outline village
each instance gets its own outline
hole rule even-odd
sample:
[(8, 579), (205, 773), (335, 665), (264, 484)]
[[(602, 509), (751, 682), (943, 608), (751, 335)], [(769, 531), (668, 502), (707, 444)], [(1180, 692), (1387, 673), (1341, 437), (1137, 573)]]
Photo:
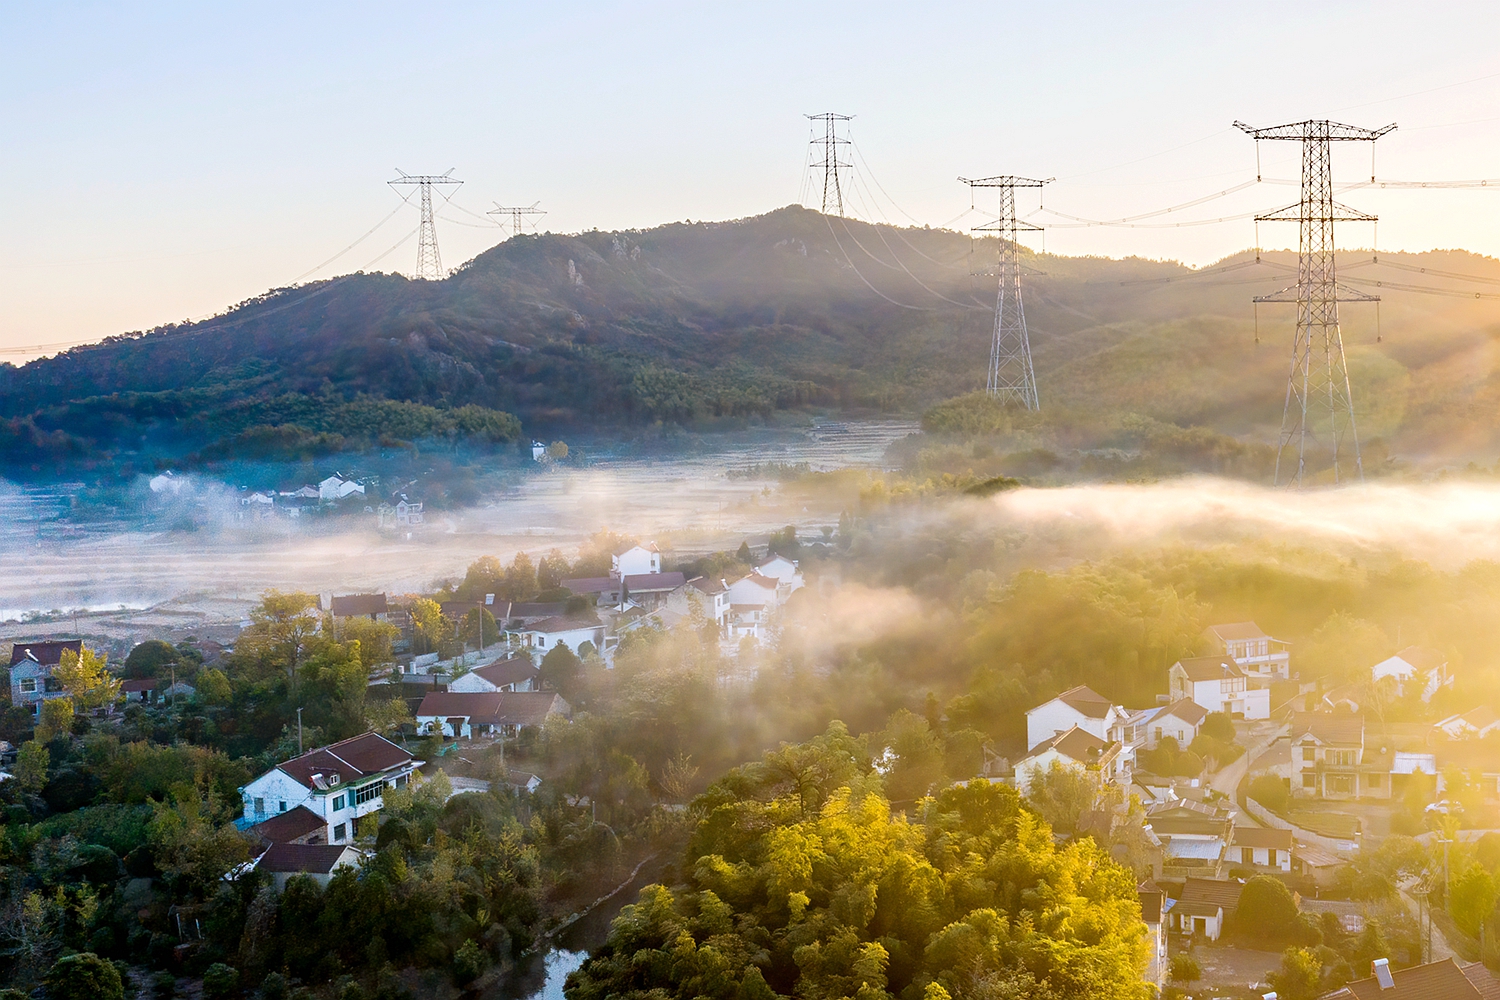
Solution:
[[(1498, 995), (1500, 987), (1478, 961), (1477, 944), (1428, 901), (1451, 892), (1413, 873), (1378, 894), (1357, 886), (1369, 856), (1394, 833), (1427, 845), (1500, 841), (1495, 815), (1500, 796), (1500, 715), (1485, 705), (1445, 716), (1432, 708), (1455, 681), (1442, 653), (1413, 645), (1368, 666), (1368, 677), (1327, 689), (1300, 679), (1290, 645), (1249, 621), (1209, 626), (1202, 636), (1203, 655), (1180, 658), (1166, 670), (1155, 704), (1128, 707), (1080, 684), (1024, 711), (1025, 746), (988, 741), (976, 780), (1011, 784), (1048, 816), (1059, 842), (1090, 837), (1135, 872), (1152, 955), (1146, 977), (1159, 991), (1255, 985), (1278, 959), (1274, 942), (1293, 938), (1252, 928), (1278, 902), (1280, 917), (1322, 929), (1323, 941), (1360, 942), (1394, 907), (1418, 927), (1418, 954), (1393, 972), (1387, 954), (1365, 956), (1383, 997)], [(489, 592), (426, 602), (447, 623), (476, 623), (473, 629), (454, 628), (444, 649), (418, 651), (429, 606), (381, 593), (333, 594), (317, 610), (333, 630), (371, 621), (391, 627), (391, 669), (371, 674), (369, 688), (407, 705), (402, 724), (298, 751), (244, 784), (237, 827), (258, 846), (242, 870), (266, 873), (279, 888), (300, 874), (322, 885), (371, 856), (387, 795), (440, 779), (446, 797), (490, 791), (496, 780), (473, 777), (465, 766), (482, 752), (499, 754), (501, 780), (517, 795), (535, 794), (549, 779), (525, 749), (545, 725), (566, 725), (576, 711), (546, 672), (549, 656), (591, 662), (606, 671), (634, 633), (691, 628), (710, 634), (731, 660), (743, 649), (777, 640), (786, 607), (807, 584), (800, 562), (769, 549), (744, 575), (717, 579), (664, 568), (661, 549), (650, 541), (618, 545), (603, 576), (561, 578), (562, 600), (513, 601)], [(43, 723), (49, 702), (73, 698), (62, 669), (86, 654), (82, 639), (43, 637), (14, 643), (9, 662), (10, 703)], [(200, 695), (192, 682), (171, 675), (121, 678), (103, 712), (190, 703)], [(207, 666), (234, 647), (200, 641), (197, 652)], [(13, 778), (18, 754), (6, 745), (0, 781)], [(1453, 993), (1420, 992), (1455, 975)], [(1065, 804), (1063, 814), (1048, 815), (1046, 802)]]

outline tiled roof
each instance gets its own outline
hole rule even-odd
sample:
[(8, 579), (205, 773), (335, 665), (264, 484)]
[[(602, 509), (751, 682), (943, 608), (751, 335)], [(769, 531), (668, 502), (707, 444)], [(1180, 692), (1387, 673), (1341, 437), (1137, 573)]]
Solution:
[(1290, 730), (1292, 742), (1296, 742), (1304, 736), (1309, 734), (1320, 743), (1327, 745), (1358, 746), (1363, 745), (1364, 723), (1363, 715), (1339, 712), (1318, 712), (1314, 713), (1298, 713), (1294, 716)]
[(1023, 760), (1029, 760), (1048, 750), (1053, 750), (1073, 760), (1085, 763), (1096, 763), (1105, 756), (1107, 749), (1116, 744), (1109, 744), (1075, 725), (1065, 732), (1059, 733), (1038, 744)]
[(283, 843), (273, 843), (258, 861), (256, 867), (267, 872), (289, 873), (329, 874), (334, 870), (350, 848), (343, 845), (310, 845)]
[(307, 788), (315, 788), (311, 775), (320, 773), (326, 777), (336, 773), (345, 782), (409, 763), (413, 759), (408, 752), (378, 734), (372, 732), (314, 750), (278, 765), (279, 769)]
[(1458, 715), (1451, 716), (1438, 723), (1439, 726), (1446, 726), (1459, 722), (1463, 722), (1476, 729), (1482, 729), (1495, 723), (1500, 720), (1500, 715), (1487, 705), (1482, 705)]
[(542, 725), (548, 716), (555, 713), (566, 715), (570, 710), (568, 704), (559, 696), (552, 692), (505, 692), (503, 696), (500, 712), (501, 723), (529, 727)]
[(1446, 662), (1446, 657), (1440, 652), (1427, 647), (1414, 645), (1406, 647), (1395, 655), (1419, 670), (1430, 671), (1443, 666)]
[(1293, 845), (1293, 839), (1290, 830), (1250, 827), (1239, 825), (1235, 829), (1232, 841), (1233, 846), (1240, 847), (1273, 849), (1291, 852)]
[(1500, 980), (1479, 961), (1462, 966), (1461, 970), (1485, 1000), (1500, 1000)]
[(147, 679), (126, 679), (121, 682), (120, 690), (124, 693), (135, 693), (155, 690), (159, 681), (153, 678)]
[(1246, 622), (1222, 624), (1209, 626), (1207, 630), (1221, 640), (1226, 641), (1242, 641), (1255, 639), (1272, 638), (1252, 621)]
[(673, 590), (681, 586), (686, 582), (685, 577), (681, 572), (674, 571), (654, 574), (641, 574), (627, 575), (623, 578), (626, 586), (632, 592), (663, 591)]
[(1228, 911), (1237, 907), (1244, 884), (1236, 880), (1211, 879), (1188, 877), (1185, 881), (1180, 898), (1184, 903), (1191, 901), (1216, 903)]
[(602, 623), (595, 614), (591, 612), (586, 615), (572, 616), (559, 616), (549, 617), (526, 625), (521, 631), (549, 634), (602, 627)]
[(1228, 678), (1243, 677), (1243, 672), (1233, 660), (1222, 656), (1184, 658), (1178, 662), (1185, 672), (1189, 681), (1195, 682)]
[(388, 613), (387, 596), (383, 593), (378, 594), (362, 594), (339, 596), (334, 596), (331, 601), (331, 613), (337, 617), (349, 617)]
[(54, 666), (60, 663), (63, 651), (70, 649), (76, 653), (81, 653), (82, 640), (46, 640), (33, 642), (15, 641), (12, 651), (10, 665), (14, 666), (27, 657), (28, 653), (42, 666)]
[(1200, 726), (1207, 717), (1208, 711), (1190, 699), (1181, 699), (1164, 707), (1151, 718), (1151, 722), (1172, 717), (1178, 718), (1194, 726)]
[(1451, 958), (1442, 961), (1391, 972), (1393, 986), (1383, 989), (1377, 979), (1372, 977), (1348, 984), (1345, 990), (1358, 1000), (1480, 1000), (1484, 996)]
[(428, 692), (416, 712), (418, 718), (468, 718), (471, 723), (499, 725), (500, 706), (504, 694), (500, 692), (449, 692)]
[(501, 686), (535, 678), (539, 672), (528, 657), (516, 657), (499, 661), (476, 668), (473, 673), (494, 685)]
[(1227, 832), (1225, 819), (1206, 816), (1152, 816), (1148, 821), (1152, 829), (1160, 836), (1172, 837), (1176, 836), (1223, 837)]
[(1160, 923), (1165, 892), (1153, 882), (1149, 880), (1138, 885), (1138, 895), (1141, 907), (1143, 921), (1149, 923)]
[(312, 833), (324, 831), (327, 825), (324, 819), (306, 807), (300, 805), (290, 811), (276, 815), (249, 828), (250, 833), (269, 843), (285, 843), (295, 841)]
[(597, 594), (611, 591), (618, 587), (618, 581), (610, 577), (572, 578), (561, 580), (561, 586), (576, 594)]
[(1082, 714), (1091, 718), (1106, 718), (1112, 706), (1111, 702), (1084, 684), (1062, 692), (1055, 698)]

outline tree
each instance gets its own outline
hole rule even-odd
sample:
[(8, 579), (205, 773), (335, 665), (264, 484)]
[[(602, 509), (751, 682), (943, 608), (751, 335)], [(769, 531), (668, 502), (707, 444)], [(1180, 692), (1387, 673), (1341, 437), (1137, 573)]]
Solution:
[(273, 589), (265, 593), (260, 604), (250, 612), (251, 625), (242, 632), (237, 642), (237, 650), (243, 650), (284, 671), (287, 675), (292, 689), (296, 690), (299, 670), (309, 652), (309, 646), (318, 634), (321, 622), (316, 611), (320, 603), (317, 595), (301, 592), (284, 593)]
[(561, 587), (563, 578), (571, 571), (567, 562), (558, 550), (552, 549), (539, 560), (537, 566), (537, 583), (539, 590), (544, 592), (554, 590)]
[(1290, 796), (1285, 780), (1271, 774), (1262, 774), (1251, 780), (1248, 790), (1249, 796), (1273, 812), (1283, 813), (1289, 808)]
[(1170, 965), (1170, 977), (1173, 981), (1184, 982), (1192, 982), (1202, 978), (1202, 970), (1200, 965), (1192, 955), (1185, 953), (1180, 953), (1172, 957)]
[(555, 461), (561, 461), (567, 459), (569, 452), (569, 447), (565, 442), (559, 441), (554, 441), (546, 449), (548, 457)]
[(1213, 712), (1208, 714), (1200, 729), (1200, 734), (1225, 743), (1235, 743), (1237, 736), (1231, 719), (1225, 712)]
[(582, 669), (582, 662), (568, 647), (566, 643), (558, 642), (543, 658), (539, 666), (539, 679), (546, 688), (559, 692), (565, 699), (570, 699), (576, 695)]
[(442, 613), (440, 605), (435, 601), (420, 597), (412, 602), (409, 611), (415, 627), (417, 645), (423, 653), (438, 652), (453, 639), (454, 631), (452, 622)]
[(50, 761), (50, 750), (41, 742), (33, 740), (25, 743), (19, 748), (15, 770), (15, 777), (19, 786), (27, 792), (36, 793), (46, 786)]
[(736, 553), (736, 560), (741, 563), (747, 565), (752, 565), (754, 562), (754, 557), (747, 540), (744, 540)]
[(415, 721), (409, 705), (403, 698), (394, 697), (386, 699), (369, 699), (364, 702), (365, 721), (369, 731), (383, 734), (398, 733), (402, 726)]
[(177, 648), (161, 640), (151, 639), (136, 645), (125, 660), (123, 668), (123, 677), (133, 679), (147, 679), (161, 676), (164, 668), (180, 661), (182, 654)]
[(197, 676), (195, 685), (197, 698), (205, 705), (216, 706), (226, 705), (233, 699), (233, 689), (225, 673), (215, 667), (203, 671)]
[(1257, 875), (1246, 882), (1233, 916), (1233, 925), (1237, 937), (1244, 940), (1266, 944), (1298, 944), (1306, 933), (1296, 902), (1284, 882), (1269, 875)]
[(1054, 761), (1048, 769), (1034, 769), (1027, 784), (1026, 799), (1058, 833), (1072, 833), (1077, 830), (1079, 820), (1083, 814), (1093, 807), (1097, 793), (1097, 774), (1092, 774), (1084, 769)]
[(43, 701), (40, 706), (39, 717), (34, 737), (37, 742), (45, 744), (61, 735), (70, 734), (75, 713), (72, 700), (68, 698), (57, 698)]
[(1314, 1000), (1322, 991), (1322, 962), (1315, 951), (1307, 948), (1289, 947), (1283, 953), (1280, 969), (1268, 974), (1267, 980), (1277, 993), (1279, 1000)]
[(475, 647), (495, 645), (501, 639), (498, 625), (493, 615), (486, 607), (473, 608), (463, 617), (460, 633), (461, 639)]
[(1449, 913), (1462, 931), (1471, 937), (1479, 937), (1481, 923), (1489, 916), (1495, 905), (1497, 894), (1495, 884), (1490, 874), (1478, 863), (1470, 862), (1452, 880), (1448, 904)]
[(926, 719), (901, 709), (889, 718), (885, 730), (871, 737), (872, 756), (884, 779), (884, 785), (892, 799), (899, 802), (914, 801), (926, 795), (941, 782), (944, 775), (944, 746)]
[(114, 704), (120, 695), (121, 681), (107, 671), (104, 658), (85, 646), (78, 653), (70, 649), (64, 650), (58, 667), (53, 674), (68, 692), (75, 707), (85, 713)]
[(1300, 670), (1304, 678), (1327, 678), (1335, 682), (1342, 682), (1368, 676), (1369, 666), (1380, 661), (1391, 653), (1392, 643), (1382, 629), (1373, 623), (1341, 611), (1332, 614), (1313, 632), (1311, 640), (1299, 654)]
[(363, 616), (342, 619), (337, 622), (337, 638), (342, 642), (354, 641), (359, 643), (361, 661), (367, 670), (392, 662), (392, 645), (400, 635), (400, 630), (389, 622), (374, 620)]
[(501, 587), (501, 596), (512, 601), (528, 601), (537, 594), (537, 579), (535, 567), (530, 558), (525, 552), (518, 552), (514, 558), (511, 566), (506, 569), (503, 583)]
[(49, 1000), (123, 1000), (124, 988), (119, 972), (111, 963), (90, 952), (82, 952), (60, 958), (54, 964), (45, 979)]
[(240, 974), (235, 968), (223, 963), (214, 963), (203, 973), (203, 986), (202, 995), (205, 1000), (224, 1000), (235, 995), (239, 988)]

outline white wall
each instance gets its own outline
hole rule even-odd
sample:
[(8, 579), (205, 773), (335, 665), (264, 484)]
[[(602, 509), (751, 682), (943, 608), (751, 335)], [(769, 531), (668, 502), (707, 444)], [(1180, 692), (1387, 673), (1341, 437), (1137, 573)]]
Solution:
[(1055, 699), (1027, 712), (1027, 750), (1031, 749), (1047, 739), (1076, 725), (1103, 740), (1107, 740), (1107, 729), (1108, 719), (1097, 719), (1086, 717), (1059, 699)]

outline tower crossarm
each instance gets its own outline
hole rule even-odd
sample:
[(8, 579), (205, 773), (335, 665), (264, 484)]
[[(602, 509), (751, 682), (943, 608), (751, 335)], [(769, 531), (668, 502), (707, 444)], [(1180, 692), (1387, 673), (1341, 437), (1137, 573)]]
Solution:
[(1325, 120), (1308, 120), (1299, 122), (1263, 127), (1255, 127), (1236, 120), (1233, 125), (1255, 139), (1302, 141), (1312, 139), (1339, 141), (1372, 141), (1396, 129), (1396, 123), (1391, 123), (1378, 129), (1371, 129)]
[(1377, 222), (1379, 217), (1330, 200), (1331, 215), (1313, 214), (1317, 209), (1305, 201), (1300, 201), (1271, 212), (1255, 216), (1256, 221), (1314, 222), (1319, 221), (1354, 221)]
[[(1302, 290), (1298, 284), (1292, 284), (1269, 294), (1251, 297), (1253, 303), (1297, 303)], [(1340, 284), (1336, 284), (1334, 301), (1379, 302), (1381, 298)]]
[(1055, 178), (1041, 179), (1036, 179), (1010, 175), (998, 175), (989, 177), (974, 179), (959, 177), (959, 181), (972, 187), (988, 187), (1039, 188), (1050, 182)]

